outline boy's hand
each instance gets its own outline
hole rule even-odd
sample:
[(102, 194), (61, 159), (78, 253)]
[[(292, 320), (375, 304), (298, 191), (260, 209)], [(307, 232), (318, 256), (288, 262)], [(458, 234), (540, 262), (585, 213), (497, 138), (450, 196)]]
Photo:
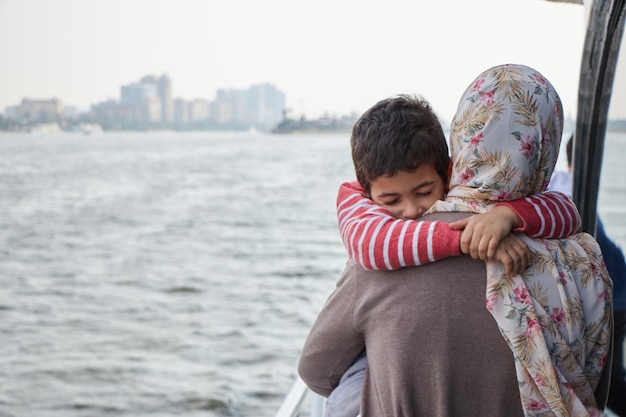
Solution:
[(462, 253), (468, 254), (474, 259), (479, 259), (483, 260), (495, 258), (497, 248), (500, 243), (511, 231), (515, 227), (520, 227), (522, 224), (521, 219), (509, 208), (505, 206), (496, 206), (494, 209), (486, 213), (474, 215), (457, 221), (450, 224), (450, 228), (456, 230), (463, 229), (460, 240), (460, 248)]
[(516, 275), (521, 273), (530, 265), (532, 258), (531, 252), (525, 242), (516, 235), (511, 233), (503, 239), (498, 246), (494, 259), (499, 261), (504, 264), (507, 275), (511, 276)]

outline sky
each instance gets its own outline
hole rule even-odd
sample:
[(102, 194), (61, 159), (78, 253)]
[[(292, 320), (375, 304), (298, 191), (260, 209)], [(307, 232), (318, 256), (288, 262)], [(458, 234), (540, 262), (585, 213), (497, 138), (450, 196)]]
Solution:
[[(95, 103), (120, 98), (120, 86), (138, 81), (142, 76), (167, 74), (172, 80), (173, 96), (189, 100), (197, 98), (213, 100), (218, 89), (245, 89), (255, 84), (271, 83), (285, 94), (287, 106), (293, 114), (314, 118), (323, 115), (360, 114), (379, 100), (400, 93), (419, 94), (428, 99), (441, 118), (450, 120), (463, 91), (482, 70), (503, 63), (522, 63), (538, 70), (552, 82), (563, 100), (566, 117), (576, 116), (578, 75), (584, 39), (585, 6), (539, 0), (314, 0), (0, 0), (0, 112), (21, 102), (22, 98), (41, 99), (58, 98), (66, 105), (85, 110)], [(626, 119), (626, 88), (626, 64), (619, 63), (609, 117)]]

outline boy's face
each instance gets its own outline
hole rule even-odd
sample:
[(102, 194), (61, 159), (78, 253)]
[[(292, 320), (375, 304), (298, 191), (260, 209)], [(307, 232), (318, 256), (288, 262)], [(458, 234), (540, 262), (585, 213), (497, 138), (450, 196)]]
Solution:
[(417, 219), (437, 201), (444, 199), (445, 187), (442, 179), (434, 168), (434, 164), (425, 164), (413, 171), (401, 171), (392, 176), (381, 176), (371, 181), (370, 186), (371, 199), (377, 204), (388, 210), (394, 217), (405, 220)]

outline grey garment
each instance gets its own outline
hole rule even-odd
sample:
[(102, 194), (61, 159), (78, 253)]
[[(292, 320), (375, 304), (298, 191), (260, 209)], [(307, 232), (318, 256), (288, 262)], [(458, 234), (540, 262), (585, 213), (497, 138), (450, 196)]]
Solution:
[(366, 354), (364, 352), (348, 369), (341, 378), (338, 385), (332, 392), (328, 398), (326, 404), (325, 417), (355, 417), (359, 416), (361, 395), (367, 362)]
[[(335, 290), (324, 305), (305, 342), (299, 364), (299, 374), (312, 390), (324, 396), (330, 395), (346, 371), (366, 349), (368, 362), (365, 372), (360, 412), (363, 417), (466, 417), (471, 415), (485, 417), (523, 417), (512, 352), (502, 337), (495, 322), (485, 306), (486, 271), (484, 262), (460, 256), (421, 266), (394, 271), (367, 271), (349, 262)], [(443, 213), (436, 218), (451, 222), (462, 217), (463, 213)], [(435, 216), (425, 216), (423, 220), (433, 220)]]

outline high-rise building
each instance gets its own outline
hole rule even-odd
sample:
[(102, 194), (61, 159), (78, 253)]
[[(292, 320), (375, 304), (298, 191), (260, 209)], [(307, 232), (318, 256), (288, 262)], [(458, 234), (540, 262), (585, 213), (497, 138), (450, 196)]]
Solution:
[(144, 102), (146, 97), (158, 97), (156, 84), (146, 82), (142, 82), (138, 83), (134, 83), (127, 85), (123, 85), (121, 88), (121, 104), (126, 105), (130, 105), (141, 106)]
[(234, 89), (226, 90), (218, 90), (216, 99), (212, 106), (214, 119), (221, 124), (230, 124), (240, 127), (255, 127), (261, 129), (271, 129), (282, 121), (285, 107), (285, 95), (277, 89), (272, 84), (264, 84), (252, 86), (244, 90), (238, 90)]
[(216, 94), (216, 98), (211, 104), (211, 110), (212, 118), (217, 124), (222, 125), (226, 125), (232, 122), (233, 118), (233, 106), (232, 104), (233, 100), (231, 97), (232, 90), (219, 89)]
[(268, 83), (256, 85), (249, 88), (247, 100), (249, 104), (247, 107), (253, 120), (265, 127), (273, 127), (282, 121), (285, 108), (285, 95), (274, 86)]
[(170, 78), (164, 73), (157, 81), (157, 87), (158, 95), (160, 99), (161, 103), (161, 120), (164, 122), (172, 122), (174, 118), (174, 111), (172, 93), (172, 83)]
[(126, 108), (132, 120), (139, 122), (157, 122), (161, 121), (161, 102), (158, 96), (157, 86), (155, 82), (156, 78), (148, 76), (141, 79), (142, 82), (121, 86), (121, 99), (120, 103), (122, 107)]
[(181, 98), (174, 99), (173, 109), (174, 107), (173, 117), (176, 124), (182, 125), (186, 124), (189, 120), (189, 105), (187, 101)]
[(204, 99), (195, 99), (189, 102), (189, 113), (188, 111), (189, 118), (189, 122), (201, 122), (209, 120), (210, 116), (210, 109), (209, 102)]

